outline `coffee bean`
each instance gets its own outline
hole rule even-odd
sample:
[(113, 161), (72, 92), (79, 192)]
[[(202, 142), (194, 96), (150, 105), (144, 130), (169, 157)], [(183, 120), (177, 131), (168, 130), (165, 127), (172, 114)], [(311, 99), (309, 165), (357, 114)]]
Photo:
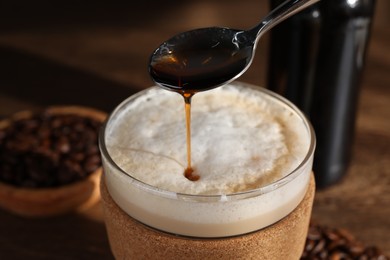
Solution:
[(312, 251), (316, 244), (315, 241), (314, 241), (311, 239), (310, 239), (306, 242), (305, 251), (310, 252)]
[(338, 229), (317, 225), (311, 223), (308, 232), (305, 247), (301, 259), (305, 260), (320, 259), (327, 259), (336, 260), (347, 259), (370, 260), (389, 260), (389, 257), (383, 255), (377, 247), (365, 247), (361, 242), (357, 241), (351, 233), (344, 229)]
[(314, 248), (313, 247), (312, 253), (316, 255), (322, 251), (323, 251), (324, 247), (325, 247), (326, 243), (325, 239), (323, 239), (319, 240), (319, 241)]
[(51, 128), (53, 129), (60, 128), (63, 122), (62, 121), (60, 118), (54, 118), (56, 119), (52, 119), (50, 123)]
[(85, 161), (84, 166), (84, 168), (86, 172), (90, 172), (94, 171), (100, 166), (101, 162), (100, 156), (99, 156), (96, 154), (91, 156)]
[(321, 234), (319, 230), (315, 227), (311, 226), (310, 228), (309, 226), (308, 236), (307, 234), (308, 238), (308, 239), (313, 240), (319, 240), (321, 238)]
[(55, 115), (44, 112), (40, 114), (35, 114), (28, 118), (22, 118), (14, 120), (6, 127), (0, 130), (0, 180), (13, 185), (27, 187), (47, 187), (58, 186), (74, 182), (84, 178), (97, 169), (101, 164), (100, 156), (98, 146), (97, 134), (101, 124), (99, 121), (88, 118), (75, 115)]
[(333, 252), (330, 256), (330, 260), (336, 260), (349, 259), (345, 253), (341, 252)]
[(80, 152), (76, 152), (70, 155), (73, 160), (77, 162), (81, 162), (85, 159), (86, 155), (84, 153)]
[(68, 153), (71, 149), (69, 141), (67, 137), (66, 136), (62, 136), (58, 138), (56, 145), (56, 149), (61, 153)]
[(325, 229), (326, 235), (330, 240), (334, 241), (338, 241), (340, 238), (340, 237), (337, 232), (327, 229), (326, 231)]
[(344, 238), (349, 242), (354, 241), (355, 239), (353, 235), (351, 233), (344, 229), (338, 229), (338, 234)]

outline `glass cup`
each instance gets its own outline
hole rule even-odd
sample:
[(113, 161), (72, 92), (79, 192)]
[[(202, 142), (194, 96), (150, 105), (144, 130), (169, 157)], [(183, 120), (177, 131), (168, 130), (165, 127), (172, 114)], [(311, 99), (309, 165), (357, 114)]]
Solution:
[[(283, 113), (291, 115), (289, 120), (299, 128), (307, 143), (307, 148), (303, 157), (296, 167), (278, 179), (261, 187), (236, 193), (217, 195), (197, 195), (174, 192), (155, 187), (137, 179), (123, 169), (113, 158), (109, 148), (112, 131), (116, 126), (113, 122), (125, 118), (127, 113), (132, 113), (128, 109), (149, 92), (159, 90), (155, 87), (140, 92), (122, 102), (110, 115), (100, 133), (100, 148), (102, 156), (104, 174), (101, 183), (101, 191), (106, 227), (112, 252), (117, 259), (298, 259), (303, 251), (310, 219), (315, 187), (312, 171), (313, 154), (315, 147), (315, 137), (312, 127), (304, 115), (291, 102), (268, 90), (255, 86), (234, 81), (229, 87), (236, 88), (238, 92), (246, 90), (252, 91), (255, 97), (266, 99), (274, 104), (275, 114)], [(145, 115), (139, 114), (140, 121)]]

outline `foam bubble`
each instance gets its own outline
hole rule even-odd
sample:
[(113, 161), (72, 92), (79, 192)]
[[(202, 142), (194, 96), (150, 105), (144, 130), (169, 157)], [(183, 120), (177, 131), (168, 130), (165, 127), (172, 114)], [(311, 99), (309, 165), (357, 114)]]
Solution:
[(184, 177), (183, 172), (187, 165), (184, 102), (180, 95), (160, 89), (151, 89), (115, 115), (110, 121), (110, 125), (107, 129), (106, 142), (109, 153), (118, 166), (135, 178), (141, 181), (164, 190), (189, 194), (228, 194), (261, 187), (279, 179), (297, 167), (307, 153), (309, 144), (306, 130), (299, 117), (277, 101), (262, 93), (249, 88), (237, 88), (229, 85), (197, 94), (193, 97), (192, 116), (192, 165), (200, 180), (193, 182)]

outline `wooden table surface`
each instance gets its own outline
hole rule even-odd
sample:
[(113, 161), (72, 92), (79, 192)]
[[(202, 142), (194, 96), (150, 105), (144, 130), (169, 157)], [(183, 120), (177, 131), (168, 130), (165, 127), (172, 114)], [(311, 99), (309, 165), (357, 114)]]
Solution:
[[(106, 4), (83, 1), (25, 1), (3, 1), (0, 5), (0, 116), (5, 116), (16, 111), (56, 104), (76, 104), (92, 106), (109, 112), (122, 100), (133, 93), (152, 85), (147, 70), (148, 56), (162, 41), (179, 32), (194, 28), (214, 25), (245, 29), (255, 24), (268, 10), (267, 1), (252, 0), (236, 1), (231, 0), (221, 1), (152, 1), (135, 3), (131, 1)], [(345, 179), (328, 189), (317, 191), (313, 212), (313, 220), (327, 226), (346, 229), (367, 245), (377, 245), (386, 255), (390, 255), (390, 93), (390, 31), (388, 25), (390, 21), (390, 1), (378, 0), (360, 98), (352, 162)], [(100, 204), (86, 211), (47, 219), (24, 219), (0, 210), (0, 259), (112, 259), (105, 231)], [(260, 42), (253, 65), (239, 80), (265, 87), (266, 62), (268, 45), (266, 36)]]

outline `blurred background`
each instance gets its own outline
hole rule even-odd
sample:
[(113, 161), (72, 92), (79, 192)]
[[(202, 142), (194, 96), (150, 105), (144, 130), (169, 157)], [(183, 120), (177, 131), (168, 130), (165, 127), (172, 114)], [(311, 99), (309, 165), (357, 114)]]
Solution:
[[(116, 1), (110, 3), (102, 1), (41, 1), (2, 1), (0, 8), (0, 47), (2, 78), (1, 90), (2, 95), (23, 97), (24, 101), (31, 102), (33, 98), (39, 98), (38, 102), (41, 103), (40, 97), (33, 97), (40, 91), (53, 91), (57, 93), (63, 87), (77, 86), (73, 91), (96, 88), (97, 80), (102, 88), (97, 88), (98, 92), (94, 91), (94, 99), (104, 98), (109, 104), (102, 107), (108, 110), (112, 109), (119, 100), (123, 99), (132, 92), (152, 85), (147, 69), (150, 54), (165, 40), (179, 32), (195, 28), (209, 26), (223, 26), (237, 28), (248, 28), (254, 25), (267, 13), (268, 7), (266, 1), (246, 1), (239, 4), (235, 1), (171, 1), (146, 1), (142, 2)], [(241, 79), (249, 82), (264, 85), (264, 63), (266, 59), (266, 41), (261, 41), (255, 62), (252, 67), (253, 73), (248, 73)], [(129, 91), (119, 98), (108, 95), (110, 88), (121, 89), (123, 86)], [(31, 95), (24, 94), (12, 87), (16, 85), (35, 89)], [(13, 112), (12, 108), (3, 101), (1, 107), (4, 112)], [(77, 93), (73, 93), (70, 101), (79, 102)], [(47, 102), (59, 102), (54, 95)], [(89, 101), (93, 106), (101, 101)]]
[[(269, 1), (251, 0), (235, 1), (231, 0), (143, 1), (81, 1), (16, 0), (0, 2), (0, 116), (6, 116), (16, 111), (58, 104), (76, 104), (92, 106), (109, 112), (121, 101), (132, 94), (153, 84), (148, 74), (147, 67), (150, 54), (162, 42), (177, 33), (199, 27), (220, 26), (243, 29), (247, 29), (259, 22), (269, 9)], [(313, 220), (324, 225), (348, 229), (360, 240), (367, 244), (379, 246), (386, 254), (390, 256), (390, 170), (390, 106), (390, 27), (390, 2), (386, 0), (377, 0), (358, 107), (356, 135), (353, 147), (352, 161), (347, 174), (339, 183), (318, 192), (314, 205)], [(80, 219), (74, 216), (61, 222), (86, 227), (81, 229), (85, 233), (77, 235), (78, 245), (68, 244), (58, 250), (68, 249), (81, 254), (110, 256), (99, 209)], [(33, 229), (25, 228), (26, 222), (0, 211), (0, 251), (13, 253), (19, 250), (17, 244), (33, 237), (28, 234), (40, 229), (41, 222), (29, 222)], [(269, 45), (269, 33), (260, 40), (254, 61), (250, 69), (238, 80), (267, 87), (267, 64)], [(31, 242), (30, 253), (42, 249), (37, 242)], [(12, 228), (25, 230), (24, 238), (12, 233)], [(54, 222), (47, 223), (66, 232), (67, 228)], [(93, 219), (97, 223), (91, 224), (88, 219)], [(77, 237), (67, 233), (72, 240)], [(87, 248), (86, 252), (82, 253), (82, 247)], [(59, 238), (53, 241), (63, 241)]]
[[(22, 85), (29, 82), (30, 88), (37, 85), (36, 79), (43, 80), (55, 88), (63, 81), (69, 81), (72, 73), (84, 73), (92, 78), (103, 79), (109, 83), (134, 89), (142, 89), (152, 84), (146, 69), (150, 53), (162, 42), (179, 32), (199, 27), (218, 26), (247, 29), (259, 22), (269, 9), (268, 1), (245, 0), (237, 5), (237, 1), (229, 0), (222, 2), (215, 0), (182, 1), (178, 2), (172, 0), (160, 1), (152, 0), (140, 2), (118, 1), (109, 2), (99, 1), (48, 1), (44, 0), (32, 1), (16, 0), (18, 1), (1, 1), (0, 6), (0, 36), (2, 80), (0, 87), (2, 92), (7, 92), (11, 80), (19, 77)], [(390, 7), (386, 0), (378, 0), (377, 5), (371, 45), (369, 49), (369, 62), (379, 56), (387, 56), (386, 45), (389, 34), (388, 24)], [(242, 76), (241, 80), (258, 85), (265, 86), (268, 43), (268, 33), (260, 41), (254, 62), (249, 71)], [(83, 87), (77, 90), (90, 87), (87, 82), (75, 82), (71, 82)], [(58, 75), (53, 73), (60, 73), (61, 67), (66, 67), (69, 74)], [(48, 73), (45, 69), (52, 65), (52, 73)]]

